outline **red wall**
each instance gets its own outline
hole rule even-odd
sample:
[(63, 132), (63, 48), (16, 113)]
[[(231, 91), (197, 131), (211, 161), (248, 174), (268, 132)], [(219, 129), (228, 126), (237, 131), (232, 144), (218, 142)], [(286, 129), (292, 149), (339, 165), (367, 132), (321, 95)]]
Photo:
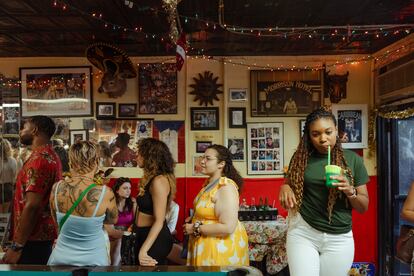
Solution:
[[(355, 262), (373, 262), (377, 265), (377, 253), (378, 249), (377, 240), (377, 231), (378, 227), (376, 211), (377, 201), (377, 176), (371, 176), (368, 185), (368, 190), (370, 199), (369, 208), (365, 214), (353, 213), (353, 230), (355, 242)], [(259, 197), (268, 198), (270, 205), (274, 202), (281, 215), (286, 216), (287, 212), (279, 205), (278, 196), (279, 189), (284, 180), (280, 178), (245, 178), (245, 183), (240, 198), (246, 198), (248, 204), (252, 203), (250, 198), (254, 197), (257, 205), (259, 202)], [(200, 189), (205, 180), (204, 178), (177, 178), (177, 192), (175, 201), (179, 204), (180, 208), (179, 219), (177, 225), (178, 238), (182, 240), (182, 225), (186, 216), (188, 216), (188, 210), (193, 207), (193, 200)], [(139, 179), (132, 179), (132, 194), (136, 196), (138, 189), (138, 185)], [(111, 179), (110, 184), (111, 186), (115, 179)]]

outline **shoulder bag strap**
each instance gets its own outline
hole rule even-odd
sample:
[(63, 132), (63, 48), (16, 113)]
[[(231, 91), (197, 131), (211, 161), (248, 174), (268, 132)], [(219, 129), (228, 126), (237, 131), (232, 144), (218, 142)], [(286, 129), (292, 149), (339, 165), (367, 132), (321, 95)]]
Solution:
[(92, 188), (96, 186), (96, 184), (94, 183), (90, 185), (80, 194), (80, 195), (78, 199), (75, 201), (71, 208), (67, 211), (65, 215), (61, 220), (59, 224), (59, 231), (60, 231), (66, 221), (71, 214), (78, 205), (83, 198)]

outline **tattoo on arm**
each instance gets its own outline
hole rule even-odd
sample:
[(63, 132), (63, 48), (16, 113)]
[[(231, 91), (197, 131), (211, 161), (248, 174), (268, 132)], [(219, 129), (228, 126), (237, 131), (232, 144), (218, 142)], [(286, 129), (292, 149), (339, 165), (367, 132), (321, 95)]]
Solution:
[(118, 210), (116, 205), (111, 209), (107, 209), (106, 214), (105, 220), (104, 223), (115, 223), (118, 216)]

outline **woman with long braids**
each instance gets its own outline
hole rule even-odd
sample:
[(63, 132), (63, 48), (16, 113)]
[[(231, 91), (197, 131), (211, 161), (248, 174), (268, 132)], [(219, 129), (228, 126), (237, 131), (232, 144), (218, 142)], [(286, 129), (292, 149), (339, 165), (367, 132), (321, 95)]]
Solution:
[[(280, 189), (279, 199), (282, 206), (289, 210), (289, 225), (287, 237), (287, 251), (290, 274), (294, 276), (327, 276), (334, 275), (343, 276), (347, 275), (353, 261), (354, 253), (354, 243), (352, 229), (352, 208), (361, 213), (367, 211), (369, 200), (366, 184), (369, 178), (361, 157), (351, 151), (342, 149), (338, 136), (337, 122), (333, 114), (322, 107), (307, 115), (304, 132), (298, 147), (290, 162), (286, 182)], [(325, 173), (324, 168), (327, 164), (328, 146), (331, 148), (332, 164), (342, 167), (342, 175), (330, 177), (339, 181), (333, 184), (335, 188), (327, 188), (325, 184)]]
[(175, 163), (171, 153), (165, 143), (156, 139), (150, 138), (140, 139), (138, 143), (137, 165), (144, 170), (144, 175), (140, 182), (139, 193), (137, 197), (138, 211), (136, 218), (135, 224), (137, 236), (136, 245), (137, 258), (140, 265), (147, 266), (152, 266), (166, 264), (167, 257), (173, 246), (173, 238), (167, 226), (166, 219), (166, 214), (176, 191), (176, 180), (174, 174), (174, 169)]
[(188, 248), (187, 265), (198, 266), (244, 265), (249, 265), (248, 248), (248, 241), (247, 234), (243, 226), (238, 219), (239, 197), (239, 191), (243, 184), (243, 180), (239, 173), (234, 167), (232, 163), (230, 151), (226, 147), (219, 145), (213, 145), (207, 148), (201, 161), (202, 173), (208, 176), (205, 184), (196, 197), (194, 201), (194, 215), (191, 222), (184, 224), (184, 235), (190, 235)]

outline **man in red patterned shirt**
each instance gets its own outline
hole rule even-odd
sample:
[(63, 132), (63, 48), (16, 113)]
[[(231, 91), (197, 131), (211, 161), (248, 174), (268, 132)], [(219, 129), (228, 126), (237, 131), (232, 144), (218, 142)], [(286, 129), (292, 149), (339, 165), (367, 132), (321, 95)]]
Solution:
[(30, 157), (24, 164), (17, 177), (12, 217), (13, 221), (12, 228), (13, 240), (11, 245), (4, 256), (3, 262), (11, 264), (46, 264), (51, 253), (53, 241), (56, 239), (57, 235), (49, 207), (49, 197), (53, 184), (61, 179), (62, 175), (62, 166), (59, 158), (53, 149), (50, 139), (55, 131), (55, 125), (51, 118), (44, 116), (33, 116), (26, 120), (23, 128), (20, 132), (20, 142), (25, 145), (31, 145), (32, 149), (32, 153)]

